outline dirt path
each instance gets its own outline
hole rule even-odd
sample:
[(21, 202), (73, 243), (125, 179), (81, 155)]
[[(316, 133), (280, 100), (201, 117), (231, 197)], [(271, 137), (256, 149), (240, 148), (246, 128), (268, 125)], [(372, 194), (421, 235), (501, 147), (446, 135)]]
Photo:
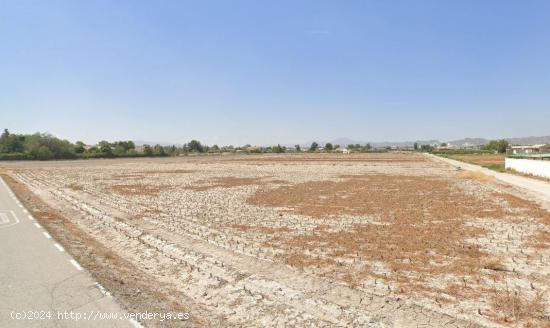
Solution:
[(529, 197), (537, 200), (548, 209), (550, 209), (550, 183), (541, 180), (505, 173), (501, 173), (480, 166), (438, 156), (427, 154), (428, 157), (434, 160), (444, 162), (455, 167), (459, 167), (465, 170), (480, 172), (486, 175), (492, 176), (499, 180), (520, 188), (528, 192)]

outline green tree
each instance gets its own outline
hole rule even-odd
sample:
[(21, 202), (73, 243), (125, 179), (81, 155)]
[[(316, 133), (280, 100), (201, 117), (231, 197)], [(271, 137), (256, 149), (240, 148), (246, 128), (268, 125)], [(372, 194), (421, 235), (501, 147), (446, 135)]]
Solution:
[(100, 152), (103, 156), (109, 157), (113, 155), (113, 151), (109, 142), (105, 141), (100, 141), (98, 144)]
[(312, 142), (312, 143), (309, 149), (310, 152), (315, 152), (318, 148), (319, 146), (317, 142)]
[(333, 145), (330, 143), (326, 143), (325, 146), (325, 151), (330, 152), (333, 150)]
[(202, 144), (199, 141), (195, 140), (191, 140), (188, 144), (189, 151), (194, 152), (198, 152), (200, 153), (204, 152), (204, 148)]
[(505, 139), (501, 139), (499, 140), (492, 140), (487, 144), (483, 146), (483, 149), (500, 153), (505, 153), (509, 145), (508, 141), (504, 140)]
[(152, 156), (154, 153), (152, 147), (148, 145), (143, 145), (143, 154), (146, 156)]
[(118, 153), (122, 155), (126, 154), (129, 151), (135, 149), (135, 145), (133, 141), (117, 141), (113, 143), (110, 145), (116, 149), (115, 153)]
[(48, 134), (34, 133), (36, 134), (24, 136), (24, 144), (25, 152), (29, 153), (32, 157), (36, 158), (40, 157), (40, 159), (67, 159), (76, 158), (76, 155), (73, 144), (66, 140), (62, 140)]
[(415, 142), (413, 146), (414, 150), (418, 150), (419, 149), (419, 145), (418, 142)]
[(424, 144), (426, 145), (421, 145), (420, 149), (425, 152), (429, 152), (433, 151), (433, 147), (430, 145)]
[(0, 137), (0, 153), (22, 153), (24, 150), (23, 138), (15, 134), (11, 134), (6, 128)]
[(178, 149), (175, 145), (171, 145), (173, 146), (166, 147), (165, 151), (171, 156), (177, 156), (179, 153)]
[(158, 144), (154, 146), (153, 150), (153, 154), (156, 156), (166, 156), (166, 153), (164, 149), (161, 145)]
[(127, 154), (127, 149), (124, 149), (126, 148), (119, 144), (117, 145), (116, 145), (112, 151), (113, 154), (118, 157), (123, 156)]
[(36, 152), (33, 151), (32, 153), (33, 157), (39, 160), (49, 160), (54, 158), (54, 155), (50, 149), (46, 146), (40, 146), (36, 151)]
[(85, 152), (86, 150), (85, 146), (87, 146), (81, 141), (77, 141), (75, 145), (74, 149), (76, 153), (81, 154)]
[(276, 146), (272, 147), (272, 152), (275, 153), (284, 153), (286, 149), (279, 144)]
[(296, 152), (301, 152), (301, 148), (299, 144), (296, 144), (295, 147)]

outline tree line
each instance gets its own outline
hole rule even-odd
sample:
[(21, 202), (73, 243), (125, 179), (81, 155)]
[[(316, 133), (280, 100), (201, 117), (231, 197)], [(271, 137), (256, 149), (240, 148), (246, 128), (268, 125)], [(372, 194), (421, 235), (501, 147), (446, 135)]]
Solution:
[(14, 134), (5, 129), (0, 136), (0, 160), (42, 160), (65, 159), (107, 158), (128, 157), (151, 157), (174, 156), (191, 152), (202, 152), (215, 148), (203, 146), (199, 141), (193, 140), (181, 147), (172, 146), (150, 145), (136, 146), (133, 141), (119, 141), (113, 142), (101, 141), (96, 145), (89, 146), (84, 143), (79, 141), (74, 144), (67, 140), (60, 139), (50, 134), (43, 133), (27, 134)]
[[(231, 146), (205, 145), (197, 140), (193, 140), (181, 146), (143, 145), (137, 147), (133, 141), (117, 141), (113, 142), (101, 141), (96, 145), (87, 145), (80, 141), (73, 143), (45, 133), (25, 134), (14, 134), (5, 129), (0, 136), (0, 160), (41, 160), (64, 159), (110, 158), (125, 157), (157, 157), (186, 155), (194, 153), (264, 153), (311, 152), (332, 152), (337, 151), (342, 147), (327, 142), (324, 147), (313, 141), (308, 148), (303, 149), (298, 144), (293, 147), (286, 147), (279, 144), (275, 146), (255, 147), (248, 144), (240, 147)], [(506, 140), (493, 140), (481, 147), (481, 151), (504, 153), (509, 144)], [(349, 144), (346, 149), (351, 152), (360, 152), (383, 151), (386, 149), (374, 150), (370, 144)], [(435, 151), (431, 145), (419, 145), (415, 142), (413, 150), (424, 151)]]
[[(181, 146), (143, 145), (137, 147), (133, 141), (117, 141), (113, 142), (101, 141), (96, 145), (88, 145), (78, 140), (75, 144), (46, 133), (24, 134), (15, 134), (5, 129), (0, 136), (0, 160), (43, 160), (66, 159), (110, 158), (127, 157), (157, 157), (186, 155), (194, 153), (272, 153), (303, 152), (300, 146), (288, 147), (279, 145), (262, 147), (254, 147), (248, 144), (241, 147), (230, 146), (206, 145), (197, 140), (193, 140)], [(317, 142), (313, 142), (307, 151), (314, 152), (331, 152), (336, 150), (341, 146), (328, 143), (322, 148)], [(348, 145), (349, 149), (355, 151), (367, 151), (371, 149), (370, 145)]]

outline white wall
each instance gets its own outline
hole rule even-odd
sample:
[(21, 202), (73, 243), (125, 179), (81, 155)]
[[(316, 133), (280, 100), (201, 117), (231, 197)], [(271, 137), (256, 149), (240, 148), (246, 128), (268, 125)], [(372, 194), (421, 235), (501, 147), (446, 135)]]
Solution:
[(522, 173), (524, 173), (550, 178), (550, 160), (541, 160), (527, 159), (523, 159), (505, 158), (505, 169), (512, 169)]

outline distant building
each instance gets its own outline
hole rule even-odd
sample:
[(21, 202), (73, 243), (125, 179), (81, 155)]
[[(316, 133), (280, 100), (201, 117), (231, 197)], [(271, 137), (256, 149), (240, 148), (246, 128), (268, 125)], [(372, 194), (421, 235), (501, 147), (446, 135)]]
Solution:
[(537, 145), (513, 145), (508, 147), (507, 151), (507, 155), (527, 155), (546, 154), (550, 153), (550, 144), (539, 144)]
[(456, 148), (453, 145), (449, 144), (440, 144), (442, 145), (437, 145), (435, 148), (440, 151), (450, 150)]

